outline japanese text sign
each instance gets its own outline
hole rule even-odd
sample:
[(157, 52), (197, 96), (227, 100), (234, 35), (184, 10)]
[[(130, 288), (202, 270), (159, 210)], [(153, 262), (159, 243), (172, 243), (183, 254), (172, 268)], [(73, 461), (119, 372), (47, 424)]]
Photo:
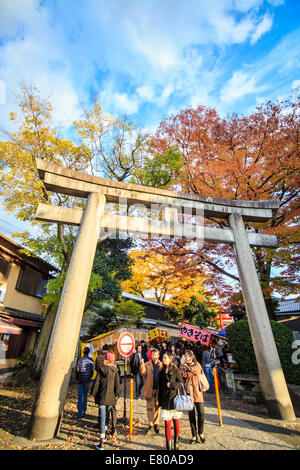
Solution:
[(158, 328), (156, 328), (150, 331), (149, 332), (149, 340), (160, 339), (169, 339), (169, 333), (167, 330), (163, 330)]
[(210, 339), (212, 334), (204, 330), (201, 330), (196, 327), (186, 324), (181, 324), (180, 331), (180, 336), (195, 342), (199, 341), (201, 343), (205, 345), (209, 345)]

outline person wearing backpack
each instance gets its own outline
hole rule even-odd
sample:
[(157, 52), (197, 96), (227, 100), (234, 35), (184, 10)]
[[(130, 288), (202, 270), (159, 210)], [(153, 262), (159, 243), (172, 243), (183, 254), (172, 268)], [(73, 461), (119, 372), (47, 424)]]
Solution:
[(85, 415), (87, 407), (87, 401), (89, 389), (89, 385), (94, 374), (95, 366), (93, 360), (89, 355), (90, 350), (87, 346), (83, 351), (84, 354), (82, 358), (78, 360), (76, 367), (75, 373), (78, 384), (78, 394), (77, 409), (78, 411), (77, 418), (80, 419)]
[(100, 427), (100, 441), (96, 446), (96, 450), (103, 450), (107, 432), (109, 419), (109, 414), (112, 407), (116, 406), (117, 400), (120, 395), (120, 383), (118, 370), (115, 364), (115, 354), (108, 351), (105, 358), (103, 365), (99, 367), (95, 383), (94, 392), (95, 403), (99, 405)]

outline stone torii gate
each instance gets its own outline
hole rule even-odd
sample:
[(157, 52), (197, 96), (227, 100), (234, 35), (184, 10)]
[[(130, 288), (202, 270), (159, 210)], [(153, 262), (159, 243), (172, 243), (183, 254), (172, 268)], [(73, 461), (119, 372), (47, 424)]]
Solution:
[[(279, 206), (278, 200), (261, 201), (229, 200), (198, 196), (132, 184), (122, 183), (89, 175), (62, 167), (37, 158), (36, 162), (40, 177), (47, 190), (87, 199), (85, 209), (58, 207), (40, 203), (35, 217), (40, 220), (80, 226), (70, 263), (49, 345), (46, 359), (32, 414), (29, 435), (29, 439), (44, 440), (53, 438), (58, 432), (80, 329), (90, 276), (100, 231), (104, 228), (120, 231), (136, 232), (167, 237), (186, 238), (232, 244), (234, 248), (238, 271), (259, 371), (261, 389), (270, 417), (292, 421), (295, 417), (271, 328), (265, 304), (252, 255), (250, 246), (259, 246), (273, 248), (277, 247), (277, 240), (275, 236), (258, 234), (245, 230), (244, 221), (263, 222), (270, 219)], [(106, 202), (130, 205), (136, 204), (151, 209), (159, 209), (163, 214), (163, 218), (158, 222), (151, 219), (114, 214), (104, 212)], [(228, 220), (229, 229), (220, 229), (180, 223), (177, 215), (183, 210), (192, 216), (200, 215)]]

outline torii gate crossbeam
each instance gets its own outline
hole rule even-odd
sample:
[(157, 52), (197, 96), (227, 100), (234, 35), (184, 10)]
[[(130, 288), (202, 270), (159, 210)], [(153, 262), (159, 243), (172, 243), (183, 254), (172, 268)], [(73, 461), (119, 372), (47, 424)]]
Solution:
[[(267, 221), (279, 207), (279, 201), (247, 201), (218, 199), (196, 196), (137, 185), (121, 183), (81, 173), (36, 159), (38, 170), (47, 190), (88, 199), (84, 210), (55, 207), (48, 205), (40, 205), (35, 216), (41, 220), (80, 226), (70, 263), (50, 341), (43, 371), (31, 418), (29, 439), (44, 440), (51, 439), (58, 431), (78, 339), (90, 275), (101, 228), (105, 227), (136, 232), (149, 232), (171, 237), (176, 235), (178, 224), (176, 214), (181, 210), (187, 210), (193, 215), (201, 214), (205, 217), (213, 217), (226, 219), (229, 225), (229, 229), (212, 229), (204, 226), (201, 234), (205, 240), (228, 243), (234, 246), (238, 270), (253, 342), (259, 370), (261, 390), (270, 416), (279, 419), (296, 420), (281, 366), (253, 259), (250, 246), (277, 247), (276, 237), (257, 234), (245, 230), (244, 221)], [(122, 200), (129, 204), (141, 204), (148, 208), (158, 205), (163, 208), (164, 220), (157, 226), (146, 219), (108, 214), (104, 212), (106, 202), (119, 202)]]

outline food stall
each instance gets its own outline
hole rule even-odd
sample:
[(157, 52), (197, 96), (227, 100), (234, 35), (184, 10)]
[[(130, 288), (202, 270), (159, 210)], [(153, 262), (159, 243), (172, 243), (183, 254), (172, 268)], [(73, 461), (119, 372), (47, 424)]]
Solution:
[(170, 337), (169, 331), (158, 328), (153, 328), (155, 329), (150, 330), (148, 334), (149, 341), (156, 342), (160, 342), (168, 340)]
[(140, 343), (143, 340), (148, 342), (148, 330), (139, 329), (134, 327), (125, 327), (101, 334), (89, 340), (85, 340), (84, 342), (81, 342), (81, 357), (83, 354), (83, 350), (86, 346), (90, 348), (90, 354), (95, 362), (97, 357), (98, 353), (102, 349), (105, 344), (109, 345), (111, 350), (114, 352), (116, 358), (116, 362), (120, 368), (121, 376), (124, 375), (124, 361), (122, 357), (119, 353), (117, 347), (117, 343), (120, 335), (126, 331), (129, 331), (133, 336), (136, 344)]

